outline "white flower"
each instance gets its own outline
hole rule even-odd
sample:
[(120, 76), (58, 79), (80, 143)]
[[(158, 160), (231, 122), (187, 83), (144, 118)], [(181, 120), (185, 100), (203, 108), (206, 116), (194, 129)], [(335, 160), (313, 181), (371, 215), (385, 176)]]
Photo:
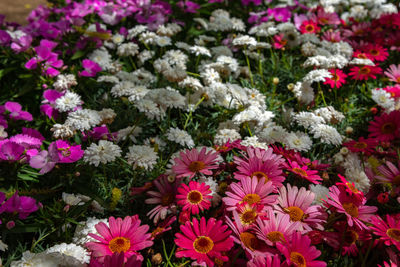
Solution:
[(189, 76), (187, 76), (184, 80), (178, 83), (178, 85), (182, 88), (183, 88), (187, 87), (192, 89), (196, 91), (196, 90), (200, 90), (203, 89), (203, 85), (201, 83), (199, 79)]
[(128, 163), (133, 165), (133, 169), (136, 169), (138, 166), (147, 170), (152, 170), (157, 163), (158, 156), (157, 154), (152, 147), (144, 145), (134, 145), (130, 147), (129, 146), (129, 151), (126, 155), (127, 161)]
[(63, 192), (62, 194), (62, 198), (64, 202), (68, 205), (72, 206), (79, 205), (83, 205), (84, 203), (80, 197), (76, 196), (74, 195), (76, 194), (71, 194)]
[(166, 36), (158, 36), (156, 39), (156, 44), (161, 47), (165, 47), (166, 46), (171, 45), (171, 38), (170, 38)]
[(246, 35), (241, 35), (243, 36), (239, 36), (233, 39), (232, 44), (235, 46), (256, 46), (257, 44), (257, 40), (253, 37)]
[(62, 112), (65, 112), (70, 111), (81, 105), (82, 103), (81, 97), (77, 94), (73, 92), (69, 91), (67, 91), (65, 95), (60, 97), (61, 98), (56, 99), (55, 104), (56, 109)]
[(7, 251), (8, 245), (4, 243), (1, 239), (1, 235), (0, 238), (0, 251), (2, 251), (4, 252), (6, 249)]
[(223, 55), (219, 55), (216, 61), (225, 65), (227, 65), (232, 72), (236, 72), (238, 70), (239, 66), (239, 65), (236, 59), (230, 56)]
[(324, 203), (323, 200), (327, 200), (327, 196), (329, 193), (329, 189), (326, 187), (322, 185), (318, 184), (311, 184), (309, 190), (315, 194), (315, 197), (313, 203), (315, 205), (321, 205)]
[(0, 125), (0, 140), (7, 138), (8, 134), (5, 130), (4, 126)]
[(71, 125), (65, 124), (54, 124), (52, 128), (49, 130), (53, 132), (53, 137), (57, 139), (61, 138), (62, 139), (66, 139), (71, 137), (74, 135), (73, 131), (75, 130), (69, 126)]
[(125, 39), (123, 35), (116, 33), (118, 34), (114, 34), (111, 39), (113, 42), (113, 43), (117, 44), (121, 44), (124, 40)]
[(207, 48), (202, 46), (197, 46), (198, 45), (194, 46), (191, 46), (189, 50), (189, 51), (197, 56), (201, 55), (205, 55), (206, 56), (211, 57), (211, 53), (210, 52)]
[(29, 266), (36, 267), (52, 267), (59, 266), (60, 263), (58, 259), (52, 255), (44, 252), (36, 254), (29, 251), (25, 251), (22, 255), (22, 257), (19, 261), (15, 261), (11, 262), (11, 267), (31, 267)]
[(193, 148), (194, 146), (194, 142), (192, 138), (185, 130), (181, 130), (178, 128), (172, 128), (172, 127), (167, 131), (166, 135), (167, 139), (171, 141), (179, 144), (182, 146), (186, 146), (189, 148)]
[(82, 131), (89, 130), (93, 127), (97, 125), (101, 122), (101, 118), (97, 111), (88, 109), (81, 109), (83, 110), (79, 110), (69, 113), (67, 119), (64, 123), (74, 129)]
[(335, 110), (333, 106), (326, 106), (328, 107), (324, 107), (314, 110), (314, 114), (323, 118), (326, 123), (331, 123), (335, 124), (343, 120), (346, 117), (340, 112)]
[(97, 231), (94, 226), (100, 222), (102, 222), (108, 225), (108, 219), (98, 219), (93, 217), (89, 217), (86, 222), (80, 222), (77, 226), (72, 240), (75, 244), (79, 245), (83, 245), (88, 242), (94, 241), (96, 240), (88, 235), (90, 233), (97, 233)]
[(238, 131), (237, 131), (233, 129), (219, 129), (217, 133), (214, 138), (214, 143), (217, 145), (222, 145), (228, 142), (228, 141), (232, 142), (236, 140), (241, 139), (241, 136)]
[(137, 44), (133, 43), (126, 43), (119, 45), (117, 49), (117, 54), (120, 56), (134, 56), (139, 53), (139, 47)]
[(90, 258), (89, 253), (87, 250), (82, 247), (75, 244), (70, 244), (62, 243), (49, 248), (45, 251), (46, 253), (51, 254), (55, 257), (59, 258), (59, 262), (63, 263), (63, 266), (76, 266), (88, 264), (90, 262)]
[(144, 140), (144, 143), (145, 145), (155, 147), (156, 145), (159, 150), (163, 150), (165, 148), (166, 144), (164, 141), (157, 136), (155, 137), (151, 137)]
[(306, 82), (297, 82), (294, 87), (293, 92), (300, 103), (307, 105), (311, 103), (314, 99), (315, 94), (314, 93), (313, 88), (312, 88), (310, 83)]
[(375, 66), (375, 63), (369, 59), (357, 58), (353, 58), (349, 63), (349, 65), (362, 65), (371, 66)]
[(314, 136), (314, 138), (320, 138), (323, 143), (336, 145), (340, 145), (342, 142), (343, 138), (334, 127), (327, 125), (323, 124), (319, 124), (311, 127), (311, 132)]
[(93, 61), (100, 65), (100, 67), (104, 70), (108, 70), (112, 69), (112, 61), (111, 56), (107, 50), (106, 48), (102, 47), (101, 48), (94, 50), (90, 55), (89, 53), (88, 58), (92, 61)]
[(219, 82), (221, 79), (219, 73), (212, 68), (207, 68), (201, 73), (200, 74), (202, 78), (204, 83), (207, 85), (209, 85), (213, 83)]
[(204, 177), (204, 176), (199, 179), (200, 184), (201, 183), (204, 183), (210, 187), (212, 199), (211, 198), (211, 203), (213, 207), (217, 206), (220, 202), (222, 198), (221, 197), (218, 193), (219, 191), (219, 186), (217, 182), (211, 176), (209, 177)]
[(370, 181), (368, 177), (364, 171), (359, 169), (360, 168), (347, 168), (345, 172), (345, 175), (347, 179), (350, 183), (354, 183), (355, 187), (360, 190), (366, 193), (369, 191), (370, 185)]
[(272, 143), (278, 142), (283, 143), (286, 136), (289, 134), (282, 126), (276, 125), (273, 123), (267, 123), (262, 130), (258, 135), (262, 141), (263, 141), (269, 144), (274, 144)]
[(287, 148), (292, 149), (296, 151), (306, 151), (310, 150), (312, 145), (312, 141), (308, 135), (304, 133), (300, 132), (293, 132), (288, 134), (285, 138), (284, 142), (287, 147)]
[(137, 36), (141, 33), (147, 30), (147, 26), (143, 25), (138, 25), (128, 30), (128, 39), (132, 39)]
[(134, 86), (131, 90), (129, 94), (128, 100), (132, 102), (140, 100), (147, 94), (150, 90), (145, 87), (146, 86), (140, 85), (138, 86)]
[(130, 139), (134, 142), (136, 142), (136, 137), (142, 132), (142, 128), (138, 126), (128, 126), (128, 127), (121, 129), (118, 131), (117, 138), (118, 142), (122, 140), (125, 140), (128, 135)]
[(395, 103), (394, 99), (391, 96), (391, 94), (382, 89), (378, 88), (372, 90), (372, 98), (377, 104), (383, 108), (388, 111), (392, 111), (394, 109)]
[(245, 137), (245, 139), (241, 141), (241, 145), (249, 147), (261, 148), (267, 150), (268, 148), (267, 144), (259, 141), (257, 136), (254, 136), (250, 137)]
[(100, 163), (106, 164), (106, 163), (114, 161), (116, 158), (121, 156), (121, 148), (117, 145), (116, 145), (109, 141), (105, 140), (100, 140), (98, 144), (92, 143), (85, 151), (84, 157), (83, 160), (88, 163), (97, 167)]
[(299, 112), (298, 114), (294, 115), (294, 119), (297, 123), (305, 128), (308, 128), (312, 126), (313, 125), (324, 123), (325, 123), (324, 119), (322, 117), (318, 116), (311, 112), (306, 112), (302, 111), (304, 112)]
[(327, 70), (323, 69), (316, 69), (318, 70), (313, 70), (308, 73), (303, 79), (304, 82), (306, 82), (310, 84), (314, 82), (324, 82), (326, 78), (332, 78), (332, 74)]
[(103, 82), (114, 83), (118, 83), (119, 81), (119, 80), (116, 76), (110, 75), (102, 75), (97, 78), (97, 82)]
[(159, 121), (165, 114), (165, 112), (161, 110), (155, 102), (149, 99), (141, 99), (140, 101), (134, 102), (134, 106), (141, 112), (145, 113), (145, 116), (150, 119), (155, 119)]
[(64, 91), (70, 88), (75, 85), (77, 85), (77, 82), (74, 75), (73, 74), (69, 74), (63, 75), (65, 74), (59, 74), (57, 77), (56, 81), (54, 82), (53, 87), (58, 91)]

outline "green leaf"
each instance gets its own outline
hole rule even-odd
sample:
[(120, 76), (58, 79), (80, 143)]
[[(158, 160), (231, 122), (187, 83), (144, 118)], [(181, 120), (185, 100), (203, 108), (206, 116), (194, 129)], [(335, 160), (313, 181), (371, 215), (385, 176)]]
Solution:
[(80, 58), (85, 55), (85, 52), (81, 50), (76, 51), (73, 55), (72, 54), (71, 60), (74, 60)]
[(37, 180), (36, 177), (33, 177), (27, 174), (19, 173), (18, 172), (17, 177), (25, 181), (28, 181), (39, 182), (38, 178)]

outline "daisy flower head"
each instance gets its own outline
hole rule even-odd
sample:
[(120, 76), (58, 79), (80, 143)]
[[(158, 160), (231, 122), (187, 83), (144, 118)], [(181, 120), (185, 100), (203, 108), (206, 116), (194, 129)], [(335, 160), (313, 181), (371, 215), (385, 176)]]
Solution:
[(306, 266), (321, 267), (325, 267), (326, 263), (322, 261), (314, 260), (321, 255), (321, 252), (314, 247), (316, 246), (311, 246), (311, 240), (307, 235), (303, 236), (298, 232), (294, 232), (291, 237), (292, 242), (283, 244), (277, 242), (277, 246), (279, 250), (286, 258), (286, 263), (290, 266), (296, 266), (300, 267)]
[(317, 23), (312, 20), (307, 20), (303, 21), (300, 27), (300, 32), (303, 34), (310, 34), (317, 33), (319, 32), (321, 28), (317, 25)]
[(397, 166), (391, 162), (390, 161), (386, 161), (385, 165), (380, 165), (382, 166), (377, 167), (377, 169), (381, 175), (378, 175), (374, 177), (378, 180), (378, 183), (390, 183), (397, 188), (400, 187), (400, 160), (397, 165)]
[(353, 79), (358, 80), (367, 80), (370, 78), (376, 79), (378, 74), (380, 74), (382, 73), (382, 69), (380, 67), (374, 66), (370, 66), (366, 65), (361, 67), (357, 66), (352, 67), (349, 74)]
[(342, 87), (342, 85), (346, 83), (346, 80), (345, 80), (348, 75), (343, 72), (342, 70), (338, 69), (332, 69), (328, 71), (332, 74), (332, 77), (329, 77), (325, 78), (325, 80), (324, 84), (328, 84), (332, 89), (335, 88), (339, 89), (338, 88)]
[(266, 244), (270, 246), (275, 246), (276, 242), (280, 242), (284, 243), (290, 241), (289, 237), (290, 238), (293, 232), (297, 231), (301, 227), (299, 222), (294, 222), (290, 220), (290, 216), (288, 214), (278, 213), (275, 215), (272, 209), (269, 209), (266, 221), (261, 218), (257, 218), (257, 225), (255, 229), (256, 234), (259, 239), (263, 240)]
[(156, 204), (158, 205), (146, 214), (150, 219), (154, 218), (154, 223), (156, 223), (161, 219), (163, 220), (175, 205), (175, 200), (177, 192), (178, 184), (180, 181), (179, 179), (175, 179), (174, 183), (169, 183), (167, 174), (162, 176), (155, 180), (153, 183), (158, 190), (159, 191), (148, 191), (147, 194), (151, 197), (145, 200), (145, 204)]
[(375, 148), (377, 145), (377, 143), (375, 139), (373, 138), (369, 138), (365, 139), (364, 137), (360, 137), (357, 142), (354, 140), (343, 143), (343, 146), (347, 147), (350, 151), (356, 153), (360, 152), (364, 153), (368, 155), (374, 152)]
[(380, 116), (375, 116), (373, 121), (371, 121), (368, 128), (369, 136), (371, 138), (375, 138), (380, 141), (391, 141), (396, 138), (400, 137), (400, 111), (392, 111), (390, 114), (384, 113)]
[(246, 225), (250, 226), (254, 224), (258, 218), (262, 217), (265, 218), (264, 206), (263, 205), (253, 204), (249, 204), (246, 202), (242, 202), (244, 203), (239, 203), (238, 202), (236, 212), (237, 210), (242, 225)]
[(272, 255), (268, 255), (266, 256), (260, 256), (254, 257), (251, 261), (247, 262), (247, 267), (267, 267), (265, 266), (272, 267), (278, 267), (282, 266), (280, 261), (280, 257), (279, 255), (275, 255), (271, 256)]
[(388, 246), (393, 245), (400, 251), (400, 221), (395, 219), (394, 217), (388, 214), (386, 216), (386, 221), (381, 218), (378, 216), (374, 216), (371, 218), (371, 222), (372, 226), (370, 226), (370, 228), (373, 232), (376, 235), (380, 237), (379, 241), (384, 243), (384, 244)]
[(368, 44), (364, 49), (368, 54), (369, 58), (374, 61), (385, 61), (388, 56), (387, 48), (385, 48), (378, 44)]
[(266, 206), (274, 204), (278, 195), (270, 195), (274, 190), (274, 188), (271, 181), (265, 183), (265, 178), (261, 178), (260, 181), (257, 177), (248, 178), (241, 178), (239, 183), (232, 183), (230, 186), (230, 191), (226, 192), (227, 196), (222, 199), (227, 207), (227, 210), (235, 210), (238, 204), (246, 202), (250, 205), (255, 204)]
[(212, 169), (218, 169), (218, 156), (220, 155), (213, 150), (207, 150), (204, 146), (200, 151), (196, 148), (189, 150), (184, 151), (186, 152), (180, 152), (180, 157), (174, 158), (175, 164), (172, 168), (175, 173), (179, 177), (186, 177), (193, 178), (196, 174), (201, 173), (205, 175), (212, 175)]
[(211, 205), (210, 199), (212, 199), (211, 192), (208, 185), (204, 183), (199, 183), (195, 181), (190, 181), (188, 186), (182, 182), (179, 188), (178, 186), (178, 194), (176, 197), (178, 205), (183, 206), (184, 211), (188, 210), (193, 214), (199, 214), (200, 210), (209, 209)]
[(338, 174), (339, 179), (340, 177), (340, 182), (339, 182), (335, 184), (339, 187), (337, 188), (341, 188), (346, 191), (346, 192), (349, 196), (354, 198), (355, 201), (360, 201), (358, 202), (362, 203), (364, 196), (363, 192), (357, 189), (354, 183), (350, 182), (344, 177), (342, 175)]
[(396, 83), (400, 83), (400, 65), (391, 64), (388, 69), (384, 72), (385, 76), (387, 76), (388, 77), (390, 81), (392, 81)]
[(105, 256), (110, 255), (110, 256), (114, 253), (124, 253), (125, 261), (133, 255), (137, 255), (138, 259), (143, 260), (143, 257), (137, 251), (144, 249), (153, 245), (153, 242), (150, 240), (151, 234), (146, 232), (150, 229), (148, 225), (140, 225), (141, 221), (136, 217), (127, 216), (124, 219), (111, 217), (109, 219), (109, 226), (103, 222), (98, 223), (95, 227), (98, 234), (89, 233), (89, 236), (97, 240), (97, 242), (88, 242), (84, 245), (91, 251), (91, 256), (97, 259), (101, 264), (104, 260)]
[(307, 232), (316, 229), (323, 230), (322, 224), (326, 221), (327, 215), (323, 210), (320, 205), (311, 205), (315, 197), (314, 193), (302, 187), (299, 189), (295, 186), (292, 187), (289, 183), (286, 188), (284, 185), (280, 190), (276, 205), (274, 207), (278, 213), (288, 214), (291, 222), (297, 222), (300, 224), (298, 228), (299, 231)]
[(374, 206), (365, 206), (366, 200), (365, 196), (360, 204), (359, 200), (353, 197), (349, 196), (343, 188), (339, 188), (336, 186), (331, 186), (328, 200), (324, 201), (327, 207), (333, 206), (338, 213), (342, 213), (346, 215), (348, 224), (351, 228), (354, 224), (358, 229), (369, 229), (363, 222), (369, 222), (374, 213), (379, 209)]
[(214, 266), (215, 261), (227, 262), (230, 259), (222, 253), (228, 251), (234, 246), (233, 240), (230, 236), (231, 232), (226, 225), (223, 225), (221, 220), (216, 220), (213, 218), (206, 220), (203, 216), (199, 222), (195, 217), (192, 222), (188, 221), (185, 224), (180, 226), (182, 233), (175, 233), (175, 243), (179, 248), (175, 255), (179, 258), (184, 257), (189, 257), (194, 260), (196, 260), (200, 263), (204, 263), (208, 266)]
[(307, 165), (300, 166), (296, 161), (292, 161), (288, 159), (288, 164), (287, 169), (298, 177), (299, 177), (308, 181), (315, 184), (320, 184), (322, 180), (322, 178), (318, 175), (318, 171), (316, 170), (310, 170)]

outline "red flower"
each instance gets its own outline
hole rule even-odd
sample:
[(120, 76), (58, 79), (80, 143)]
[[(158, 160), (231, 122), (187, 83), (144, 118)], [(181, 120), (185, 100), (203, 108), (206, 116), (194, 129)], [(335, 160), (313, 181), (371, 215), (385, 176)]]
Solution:
[(329, 84), (331, 88), (340, 88), (345, 82), (345, 78), (349, 75), (347, 75), (342, 71), (338, 69), (332, 69), (328, 71), (332, 74), (332, 78), (326, 78), (324, 84)]
[(372, 138), (365, 139), (364, 137), (360, 137), (358, 140), (358, 141), (353, 140), (342, 144), (346, 147), (352, 152), (362, 152), (368, 154), (373, 153), (377, 144), (376, 140)]
[(371, 121), (368, 130), (370, 132), (369, 137), (372, 138), (376, 138), (380, 141), (390, 141), (395, 139), (395, 138), (400, 136), (400, 131), (399, 133), (400, 125), (400, 111), (393, 111), (389, 114), (384, 113), (380, 116), (375, 116), (373, 121)]
[(382, 69), (380, 67), (374, 66), (366, 66), (358, 67), (360, 66), (355, 66), (350, 69), (351, 72), (349, 74), (353, 79), (360, 80), (367, 80), (370, 78), (376, 79), (376, 75), (382, 73)]
[(370, 57), (371, 60), (376, 61), (385, 61), (388, 56), (389, 55), (386, 48), (383, 47), (378, 44), (371, 44), (367, 46), (366, 45), (365, 49)]
[(305, 22), (304, 20), (300, 27), (300, 30), (302, 34), (318, 33), (320, 31), (320, 27), (312, 20), (306, 20)]

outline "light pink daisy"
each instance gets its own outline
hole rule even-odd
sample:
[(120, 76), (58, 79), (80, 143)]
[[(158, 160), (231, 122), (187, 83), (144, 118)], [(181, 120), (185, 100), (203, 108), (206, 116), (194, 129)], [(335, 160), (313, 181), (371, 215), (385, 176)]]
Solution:
[(91, 251), (91, 256), (95, 258), (101, 263), (104, 262), (104, 256), (111, 255), (114, 253), (124, 253), (125, 261), (133, 255), (136, 255), (139, 260), (143, 260), (142, 255), (136, 252), (153, 245), (153, 242), (150, 240), (151, 234), (146, 232), (150, 229), (148, 225), (144, 225), (140, 226), (141, 221), (135, 217), (126, 216), (124, 219), (111, 217), (109, 219), (109, 226), (102, 222), (98, 223), (95, 227), (99, 235), (91, 233), (88, 235), (100, 242), (88, 242), (84, 245)]
[(274, 154), (272, 148), (265, 150), (258, 148), (248, 147), (246, 151), (247, 151), (248, 156), (244, 156), (244, 158), (234, 157), (234, 162), (237, 166), (238, 171), (234, 173), (234, 177), (239, 180), (242, 178), (251, 177), (257, 177), (258, 179), (265, 178), (265, 182), (271, 181), (274, 187), (278, 188), (282, 186), (282, 182), (286, 179), (282, 174), (282, 164), (285, 160), (279, 155)]
[(363, 222), (369, 222), (371, 218), (378, 209), (377, 207), (373, 206), (363, 206), (366, 202), (365, 196), (361, 202), (354, 198), (349, 196), (344, 189), (340, 189), (334, 185), (329, 188), (329, 199), (324, 201), (328, 207), (333, 206), (337, 212), (345, 214), (347, 218), (347, 222), (350, 227), (354, 225), (360, 229), (369, 229)]
[(292, 236), (292, 242), (283, 244), (277, 242), (277, 246), (279, 250), (286, 258), (286, 263), (290, 266), (304, 267), (308, 266), (317, 267), (326, 267), (326, 262), (314, 260), (321, 255), (321, 252), (314, 247), (316, 246), (311, 246), (311, 239), (307, 236), (302, 236), (299, 232), (295, 232)]
[(257, 219), (257, 225), (255, 230), (258, 238), (265, 241), (268, 246), (274, 246), (276, 242), (281, 242), (285, 243), (290, 241), (289, 237), (290, 238), (293, 232), (299, 230), (301, 226), (299, 222), (292, 222), (289, 215), (281, 213), (275, 214), (271, 208), (268, 212), (268, 220), (263, 220), (260, 218)]
[(192, 222), (188, 221), (183, 225), (180, 226), (182, 233), (175, 233), (175, 243), (179, 248), (175, 255), (179, 258), (184, 257), (189, 257), (199, 263), (204, 263), (208, 266), (214, 266), (215, 259), (224, 262), (229, 261), (228, 257), (223, 255), (222, 253), (230, 250), (234, 246), (233, 239), (230, 237), (231, 231), (227, 230), (227, 226), (222, 224), (222, 221), (211, 218), (207, 221), (203, 216), (199, 222), (195, 217)]
[(241, 178), (239, 183), (232, 183), (230, 186), (230, 191), (226, 192), (227, 197), (224, 197), (223, 200), (226, 206), (228, 211), (235, 210), (238, 204), (245, 202), (251, 205), (256, 204), (266, 206), (274, 204), (278, 195), (271, 195), (274, 189), (271, 181), (265, 183), (265, 179), (264, 177), (259, 180), (255, 177), (251, 178)]
[(257, 256), (247, 263), (247, 267), (281, 267), (280, 256), (278, 255), (270, 256), (272, 255), (268, 255), (266, 256)]
[(193, 178), (196, 174), (201, 173), (205, 175), (212, 175), (212, 169), (218, 169), (218, 153), (214, 152), (214, 150), (209, 150), (207, 153), (207, 148), (203, 147), (200, 151), (196, 148), (189, 150), (184, 151), (186, 152), (180, 152), (180, 157), (175, 158), (175, 164), (172, 168), (177, 175), (177, 177), (186, 177)]
[(380, 174), (382, 174), (383, 175), (378, 175), (374, 177), (378, 180), (378, 183), (390, 183), (397, 188), (400, 188), (400, 161), (398, 161), (397, 165), (398, 167), (391, 162), (390, 161), (386, 161), (386, 165), (382, 165), (378, 167), (377, 168)]
[(385, 221), (378, 216), (374, 216), (371, 218), (371, 222), (372, 226), (370, 226), (370, 229), (374, 231), (372, 232), (376, 235), (380, 237), (380, 239), (379, 240), (388, 246), (393, 245), (400, 251), (400, 221), (396, 221), (395, 218), (387, 214), (386, 217), (386, 221)]
[(238, 213), (234, 210), (232, 213), (233, 217), (233, 222), (229, 217), (225, 216), (226, 222), (233, 232), (232, 237), (235, 243), (239, 244), (245, 252), (247, 257), (250, 259), (258, 256), (273, 255), (273, 251), (271, 247), (267, 246), (265, 242), (257, 237), (257, 236), (254, 232), (252, 227), (248, 225), (243, 225), (240, 218)]
[(153, 183), (158, 190), (159, 191), (148, 191), (147, 194), (152, 197), (145, 200), (145, 204), (158, 204), (157, 206), (147, 213), (147, 215), (151, 220), (154, 216), (154, 223), (156, 224), (160, 219), (164, 220), (169, 212), (176, 205), (175, 201), (178, 185), (180, 184), (180, 180), (178, 177), (172, 184), (168, 180), (168, 176), (164, 175), (153, 181)]
[(389, 66), (389, 70), (388, 68), (384, 73), (389, 79), (391, 81), (398, 83), (400, 83), (400, 65), (395, 65), (393, 64)]
[(195, 181), (190, 181), (188, 186), (182, 182), (178, 190), (178, 194), (176, 197), (178, 205), (183, 206), (184, 211), (188, 210), (193, 214), (199, 214), (200, 210), (202, 211), (206, 209), (210, 208), (211, 204), (210, 200), (212, 199), (210, 187), (204, 183), (199, 183)]
[(308, 232), (314, 229), (324, 230), (323, 225), (326, 221), (327, 215), (324, 211), (321, 206), (317, 205), (311, 205), (315, 198), (315, 194), (311, 191), (307, 190), (303, 187), (299, 189), (295, 186), (291, 187), (291, 185), (287, 183), (287, 187), (281, 187), (277, 201), (275, 207), (276, 211), (290, 216), (290, 221), (295, 222), (299, 222), (299, 231)]

